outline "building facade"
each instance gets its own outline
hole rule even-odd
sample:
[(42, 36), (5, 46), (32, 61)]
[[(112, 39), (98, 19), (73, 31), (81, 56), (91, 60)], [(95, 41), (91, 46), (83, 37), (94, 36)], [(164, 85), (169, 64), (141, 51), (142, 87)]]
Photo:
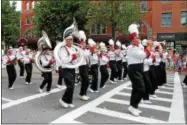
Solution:
[(37, 2), (36, 0), (22, 0), (21, 3), (21, 12), (20, 23), (21, 27), (20, 32), (20, 38), (17, 42), (17, 44), (18, 46), (23, 45), (27, 45), (31, 47), (36, 48), (37, 46), (37, 42), (38, 38), (35, 37), (33, 31), (34, 26), (33, 21), (34, 14), (33, 9), (35, 6)]
[[(144, 0), (138, 0), (140, 1), (136, 1), (137, 5), (137, 7), (140, 7), (141, 14), (141, 18), (139, 22), (138, 22), (140, 26), (140, 34), (142, 38), (153, 39), (159, 41), (166, 41), (167, 45), (171, 48), (185, 48), (187, 45), (187, 2), (185, 1), (160, 0), (156, 1)], [(32, 23), (32, 19), (34, 15), (34, 14), (32, 10), (36, 4), (36, 0), (30, 0), (28, 1), (22, 0), (22, 5), (21, 26), (21, 36), (23, 37), (32, 38), (34, 37), (32, 31), (34, 24)], [(112, 31), (110, 27), (106, 27), (102, 25), (97, 25), (90, 29), (89, 34), (97, 41), (101, 41), (110, 39), (112, 36)], [(118, 32), (117, 37), (122, 40), (122, 42), (126, 41), (126, 37), (124, 34), (123, 36), (121, 32)]]
[(22, 3), (21, 8), (21, 14), (22, 12), (21, 17), (21, 36), (27, 36), (25, 37), (30, 36), (32, 36), (32, 34), (28, 32), (33, 28), (34, 25), (32, 20), (34, 15), (33, 10), (33, 9), (35, 6), (36, 2), (35, 0), (31, 1), (22, 0), (21, 5)]
[(187, 44), (187, 2), (185, 1), (177, 1), (165, 0), (162, 0), (158, 1), (153, 1), (152, 4), (152, 15), (155, 15), (153, 16), (152, 17), (152, 30), (153, 34), (152, 37), (157, 39), (159, 41), (163, 41), (165, 40), (167, 44), (170, 48), (175, 48), (179, 50), (180, 50), (181, 46), (183, 50)]

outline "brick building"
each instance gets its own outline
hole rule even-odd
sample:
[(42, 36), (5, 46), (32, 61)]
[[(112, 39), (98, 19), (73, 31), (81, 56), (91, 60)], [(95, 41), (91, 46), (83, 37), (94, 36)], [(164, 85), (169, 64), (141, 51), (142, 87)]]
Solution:
[[(140, 34), (143, 38), (154, 39), (159, 41), (163, 41), (165, 40), (169, 47), (173, 48), (175, 48), (173, 47), (180, 48), (182, 44), (184, 46), (183, 49), (187, 43), (187, 2), (185, 1), (160, 0), (156, 1), (140, 0), (136, 2), (140, 8), (141, 14), (141, 18), (139, 22), (140, 26)], [(35, 39), (32, 34), (32, 29), (34, 25), (32, 23), (32, 18), (34, 14), (32, 10), (36, 4), (35, 0), (31, 1), (28, 1), (22, 0), (22, 5), (21, 26), (21, 36), (25, 38), (25, 37), (29, 40)], [(103, 27), (101, 24), (100, 26), (96, 26), (91, 29), (90, 29), (89, 33), (96, 41), (100, 41), (107, 40), (112, 37), (111, 34), (111, 28), (109, 27)], [(126, 41), (126, 36), (119, 32), (118, 36), (120, 36), (118, 38), (122, 40), (122, 42)]]
[(174, 47), (180, 50), (182, 44), (184, 49), (187, 44), (187, 2), (185, 1), (176, 1), (166, 0), (162, 0), (160, 1), (153, 1), (152, 4), (152, 15), (155, 15), (153, 16), (152, 17), (152, 37), (155, 38), (160, 41), (166, 40), (167, 45), (171, 48), (175, 48)]
[(38, 38), (37, 38), (33, 35), (33, 31), (34, 25), (32, 19), (33, 21), (34, 12), (33, 14), (33, 9), (35, 6), (37, 2), (36, 0), (31, 0), (25, 1), (27, 0), (22, 0), (21, 3), (21, 14), (20, 21), (21, 27), (20, 32), (21, 30), (20, 35), (21, 35), (20, 39), (17, 42), (18, 45), (22, 45), (25, 44), (35, 48), (37, 47), (36, 41), (37, 43)]

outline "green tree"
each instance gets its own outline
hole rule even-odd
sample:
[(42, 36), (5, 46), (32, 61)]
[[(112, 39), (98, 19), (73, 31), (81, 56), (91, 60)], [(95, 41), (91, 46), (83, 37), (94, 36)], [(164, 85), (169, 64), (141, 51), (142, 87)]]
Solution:
[(73, 16), (76, 19), (78, 26), (79, 29), (83, 29), (84, 31), (84, 26), (86, 22), (86, 17), (85, 19), (86, 11), (80, 11), (86, 9), (81, 9), (88, 5), (89, 1), (87, 0), (82, 1), (70, 0), (57, 0), (55, 1), (39, 1), (34, 10), (35, 14), (34, 18), (35, 30), (35, 35), (39, 37), (41, 37), (41, 32), (42, 30), (46, 31), (54, 47), (54, 44), (55, 46), (57, 40), (62, 40), (63, 33), (66, 28), (71, 25), (73, 21)]
[(110, 0), (112, 1), (101, 1), (94, 3), (90, 3), (89, 5), (89, 9), (86, 17), (88, 21), (86, 27), (87, 29), (91, 29), (95, 24), (103, 24), (104, 26), (108, 26), (112, 28), (112, 36), (115, 40), (116, 36), (116, 34), (115, 32), (119, 31), (123, 31), (123, 33), (126, 33), (129, 25), (139, 20), (140, 18), (140, 12), (136, 5), (134, 1), (114, 1)]
[(16, 42), (19, 38), (20, 30), (20, 12), (17, 12), (16, 9), (16, 2), (14, 1), (12, 2), (12, 6), (9, 1), (10, 0), (2, 0), (2, 13), (1, 17), (2, 23), (2, 31), (1, 33), (2, 37), (2, 41), (4, 41), (5, 45), (6, 46), (10, 46), (8, 45), (14, 46)]

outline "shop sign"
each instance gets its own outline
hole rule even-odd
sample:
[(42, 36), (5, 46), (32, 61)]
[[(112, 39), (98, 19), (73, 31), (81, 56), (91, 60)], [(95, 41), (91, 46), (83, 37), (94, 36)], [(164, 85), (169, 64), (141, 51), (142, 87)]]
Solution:
[(158, 40), (175, 40), (175, 34), (166, 34), (162, 33), (164, 34), (158, 34)]

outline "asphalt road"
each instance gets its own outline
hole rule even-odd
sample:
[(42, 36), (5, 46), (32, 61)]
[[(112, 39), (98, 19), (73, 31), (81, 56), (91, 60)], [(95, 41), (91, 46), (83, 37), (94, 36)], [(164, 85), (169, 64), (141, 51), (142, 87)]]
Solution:
[(8, 84), (7, 74), (5, 69), (2, 70), (2, 101), (2, 123), (10, 124), (37, 123), (43, 124), (50, 123), (86, 123), (98, 124), (100, 123), (104, 124), (111, 123), (186, 123), (187, 119), (187, 111), (186, 113), (187, 105), (187, 88), (182, 88), (180, 84), (184, 77), (184, 75), (179, 76), (177, 73), (171, 73), (171, 72), (167, 74), (167, 83), (164, 88), (160, 88), (156, 93), (158, 97), (157, 99), (151, 98), (152, 104), (145, 104), (141, 103), (140, 108), (143, 112), (139, 118), (135, 117), (128, 113), (129, 100), (131, 91), (131, 84), (128, 80), (114, 84), (106, 83), (107, 87), (103, 89), (99, 89), (99, 93), (93, 93), (87, 92), (91, 99), (88, 101), (81, 101), (79, 98), (80, 85), (77, 85), (75, 89), (73, 102), (77, 107), (70, 109), (65, 109), (60, 105), (59, 100), (63, 93), (65, 88), (61, 89), (56, 88), (58, 76), (55, 72), (53, 75), (53, 83), (51, 93), (39, 93), (38, 90), (43, 78), (41, 76), (39, 71), (34, 67), (32, 81), (33, 85), (26, 85), (24, 79), (19, 79), (18, 76), (14, 86), (15, 90), (10, 90), (7, 88)]

